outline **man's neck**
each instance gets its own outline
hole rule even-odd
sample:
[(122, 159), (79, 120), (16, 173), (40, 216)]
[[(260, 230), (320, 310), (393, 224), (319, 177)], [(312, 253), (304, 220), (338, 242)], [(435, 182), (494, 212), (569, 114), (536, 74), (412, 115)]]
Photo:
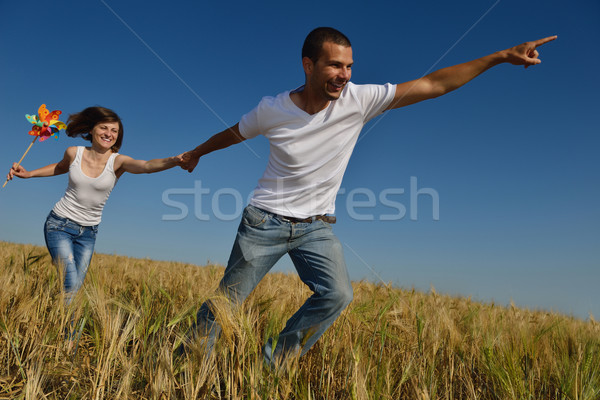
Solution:
[(290, 97), (292, 101), (296, 106), (304, 111), (310, 115), (315, 114), (326, 108), (329, 104), (329, 100), (324, 99), (320, 96), (315, 94), (315, 93), (305, 86), (301, 91), (297, 91), (290, 93)]

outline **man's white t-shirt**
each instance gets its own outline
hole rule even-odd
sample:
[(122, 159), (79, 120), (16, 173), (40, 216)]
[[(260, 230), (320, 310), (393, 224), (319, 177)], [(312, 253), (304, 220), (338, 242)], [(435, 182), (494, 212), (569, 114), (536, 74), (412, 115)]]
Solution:
[(360, 132), (363, 127), (369, 120), (382, 113), (393, 99), (395, 92), (395, 85), (356, 85), (348, 82), (338, 99), (330, 102), (326, 108), (315, 114), (310, 115), (295, 105), (290, 97), (290, 90), (275, 97), (264, 97), (255, 109), (242, 117), (239, 124), (240, 133), (247, 139), (263, 134), (270, 142), (270, 153), (268, 165), (253, 194), (250, 205), (284, 216), (299, 218), (305, 218), (316, 215), (329, 214), (335, 212), (335, 198), (341, 184), (344, 173)]

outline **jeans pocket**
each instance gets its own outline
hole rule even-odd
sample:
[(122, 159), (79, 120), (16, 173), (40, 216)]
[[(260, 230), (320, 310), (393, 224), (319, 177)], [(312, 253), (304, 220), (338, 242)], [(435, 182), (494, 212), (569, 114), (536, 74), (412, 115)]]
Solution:
[(49, 215), (46, 220), (45, 225), (45, 229), (48, 230), (61, 230), (63, 229), (65, 225), (65, 221), (54, 217), (55, 216)]
[(62, 226), (61, 225), (50, 222), (47, 222), (45, 226), (45, 229), (48, 231), (62, 230)]
[(255, 227), (259, 226), (265, 222), (268, 216), (267, 212), (263, 210), (257, 208), (249, 204), (245, 209), (243, 213), (242, 220), (243, 223), (248, 226)]

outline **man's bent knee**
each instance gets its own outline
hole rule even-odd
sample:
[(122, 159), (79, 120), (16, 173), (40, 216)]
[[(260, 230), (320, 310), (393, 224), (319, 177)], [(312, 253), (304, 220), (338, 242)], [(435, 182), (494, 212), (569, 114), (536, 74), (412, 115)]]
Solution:
[(350, 304), (353, 298), (353, 291), (352, 286), (349, 284), (342, 286), (336, 287), (334, 291), (331, 294), (331, 298), (337, 311), (341, 312)]

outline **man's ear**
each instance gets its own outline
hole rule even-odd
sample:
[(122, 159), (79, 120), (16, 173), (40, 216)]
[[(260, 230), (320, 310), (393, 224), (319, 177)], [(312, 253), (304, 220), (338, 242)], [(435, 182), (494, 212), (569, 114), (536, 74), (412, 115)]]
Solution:
[(304, 71), (306, 75), (310, 75), (312, 72), (314, 68), (314, 64), (312, 60), (308, 57), (303, 57), (302, 59), (302, 63)]

